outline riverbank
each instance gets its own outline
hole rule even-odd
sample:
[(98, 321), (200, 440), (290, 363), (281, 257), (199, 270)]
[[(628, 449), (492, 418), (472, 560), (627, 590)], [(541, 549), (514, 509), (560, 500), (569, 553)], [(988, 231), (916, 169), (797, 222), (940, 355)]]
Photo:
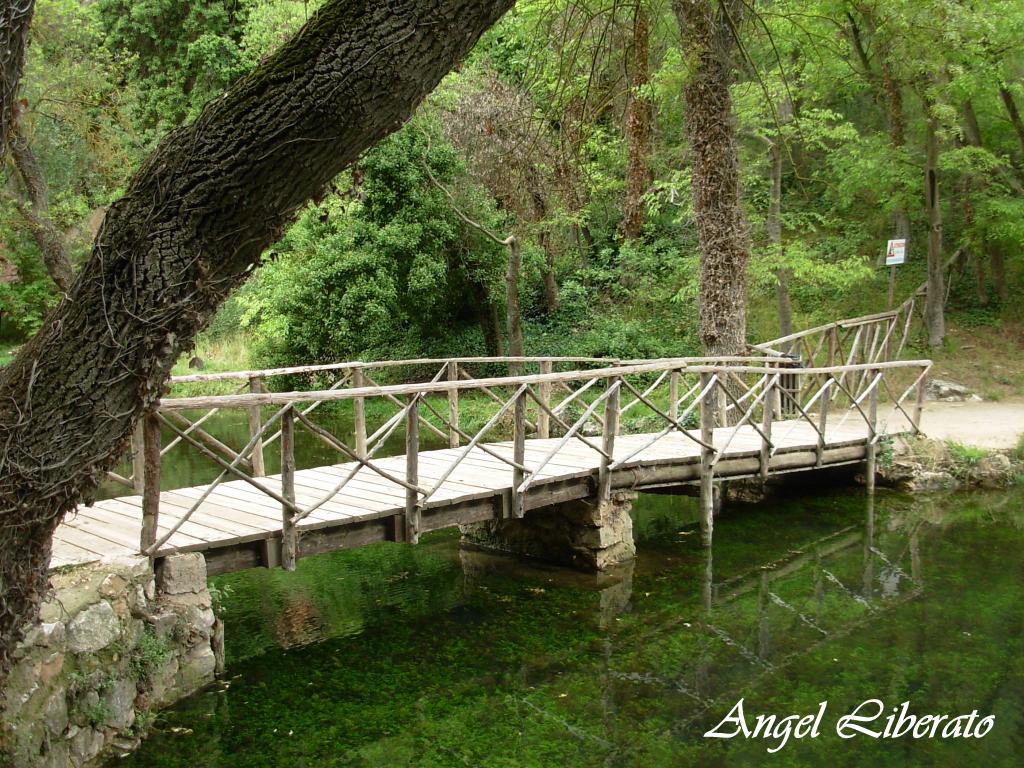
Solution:
[[(996, 489), (1007, 488), (1024, 482), (1024, 436), (1018, 437), (1012, 448), (992, 449), (950, 440), (933, 439), (926, 437), (898, 436), (884, 439), (879, 454), (877, 479), (879, 484), (912, 494), (921, 494), (962, 489)], [(1005, 445), (1005, 440), (994, 441)]]
[(94, 765), (111, 755), (124, 755), (137, 747), (159, 712), (210, 684), (223, 665), (223, 625), (215, 615), (203, 556), (188, 554), (164, 558), (155, 575), (147, 557), (126, 558), (63, 569), (51, 575), (52, 592), (41, 607), (39, 624), (29, 629), (14, 653), (15, 663), (5, 684), (0, 715), (0, 748), (18, 768), (81, 768)]

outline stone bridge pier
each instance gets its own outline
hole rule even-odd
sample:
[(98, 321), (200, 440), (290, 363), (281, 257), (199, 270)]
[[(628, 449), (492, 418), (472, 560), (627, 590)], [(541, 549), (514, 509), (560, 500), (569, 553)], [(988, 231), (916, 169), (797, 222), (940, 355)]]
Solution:
[(497, 551), (588, 571), (600, 571), (634, 559), (635, 551), (630, 513), (636, 494), (631, 492), (613, 492), (608, 500), (592, 499), (575, 500), (529, 510), (522, 518), (488, 521), (460, 526), (463, 546)]

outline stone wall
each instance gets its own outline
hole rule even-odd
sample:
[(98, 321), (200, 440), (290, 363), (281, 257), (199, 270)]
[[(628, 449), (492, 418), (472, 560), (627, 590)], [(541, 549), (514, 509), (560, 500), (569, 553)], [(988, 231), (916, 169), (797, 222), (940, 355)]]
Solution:
[(107, 756), (131, 750), (143, 736), (156, 711), (192, 693), (212, 681), (222, 662), (223, 631), (212, 609), (203, 556), (195, 553), (165, 558), (155, 577), (146, 558), (123, 559), (67, 569), (51, 576), (53, 591), (41, 609), (40, 623), (29, 630), (16, 652), (16, 662), (3, 693), (2, 734), (4, 747), (19, 768), (94, 766)]
[(618, 492), (608, 501), (579, 500), (528, 511), (522, 519), (497, 520), (461, 526), (463, 544), (537, 559), (587, 570), (601, 570), (633, 559), (635, 552), (630, 514), (635, 494)]

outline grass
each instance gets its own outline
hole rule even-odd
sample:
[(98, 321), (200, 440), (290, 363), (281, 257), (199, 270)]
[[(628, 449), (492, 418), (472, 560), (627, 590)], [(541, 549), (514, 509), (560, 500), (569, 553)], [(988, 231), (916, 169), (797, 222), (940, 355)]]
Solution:
[(953, 321), (948, 328), (945, 348), (934, 353), (924, 352), (935, 360), (935, 365), (930, 374), (932, 378), (948, 379), (966, 386), (986, 400), (995, 401), (1024, 396), (1024, 322), (1003, 321), (994, 326), (966, 327)]
[[(249, 361), (249, 338), (244, 332), (212, 339), (204, 335), (200, 335), (192, 352), (182, 355), (172, 370), (172, 376), (179, 376), (247, 370), (251, 367)], [(174, 397), (185, 397), (203, 395), (234, 394), (245, 382), (237, 381), (224, 381), (222, 382), (189, 382), (170, 385), (170, 395)], [(204, 361), (201, 369), (189, 367), (189, 361), (196, 357)]]
[(10, 343), (0, 343), (0, 367), (5, 366), (11, 362), (19, 345)]

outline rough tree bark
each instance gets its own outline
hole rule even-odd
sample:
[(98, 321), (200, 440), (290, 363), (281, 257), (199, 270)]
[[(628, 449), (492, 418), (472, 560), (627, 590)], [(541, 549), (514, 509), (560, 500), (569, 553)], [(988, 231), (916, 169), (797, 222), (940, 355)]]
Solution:
[(924, 312), (930, 347), (941, 347), (945, 336), (944, 315), (945, 292), (944, 288), (942, 254), (942, 224), (937, 173), (938, 169), (938, 144), (936, 119), (931, 113), (930, 104), (925, 104), (927, 116), (925, 190), (926, 205), (928, 217), (928, 270), (926, 299)]
[(6, 667), (18, 631), (33, 617), (46, 586), (51, 534), (63, 516), (93, 489), (124, 448), (140, 415), (159, 398), (173, 363), (300, 208), (364, 151), (406, 121), (416, 106), (515, 0), (329, 0), (292, 40), (205, 109), (194, 123), (171, 132), (129, 183), (125, 196), (111, 206), (72, 292), (0, 376), (0, 667)]
[(653, 106), (645, 91), (649, 83), (649, 45), (650, 27), (649, 12), (644, 2), (639, 2), (635, 11), (631, 51), (632, 73), (626, 120), (626, 136), (628, 148), (628, 162), (625, 181), (625, 196), (621, 230), (623, 238), (628, 241), (636, 240), (642, 232), (646, 211), (643, 197), (647, 191), (650, 175), (648, 165), (654, 118)]
[(685, 87), (687, 133), (693, 165), (692, 190), (701, 256), (700, 269), (700, 337), (706, 355), (735, 355), (745, 352), (747, 266), (750, 250), (749, 230), (741, 204), (735, 123), (730, 98), (732, 34), (729, 25), (738, 21), (740, 4), (707, 0), (673, 0), (672, 4), (680, 29), (684, 50), (690, 59), (691, 71)]
[(27, 207), (20, 199), (13, 202), (30, 228), (32, 236), (41, 253), (46, 270), (62, 292), (70, 292), (74, 278), (74, 273), (61, 235), (51, 219), (49, 209), (49, 191), (41, 169), (30, 146), (18, 126), (13, 124), (9, 134), (9, 148), (12, 160), (24, 185), (29, 203)]
[(34, 10), (34, 0), (0, 0), (0, 167), (5, 159), (7, 138), (14, 121), (15, 101), (24, 63), (28, 34)]

